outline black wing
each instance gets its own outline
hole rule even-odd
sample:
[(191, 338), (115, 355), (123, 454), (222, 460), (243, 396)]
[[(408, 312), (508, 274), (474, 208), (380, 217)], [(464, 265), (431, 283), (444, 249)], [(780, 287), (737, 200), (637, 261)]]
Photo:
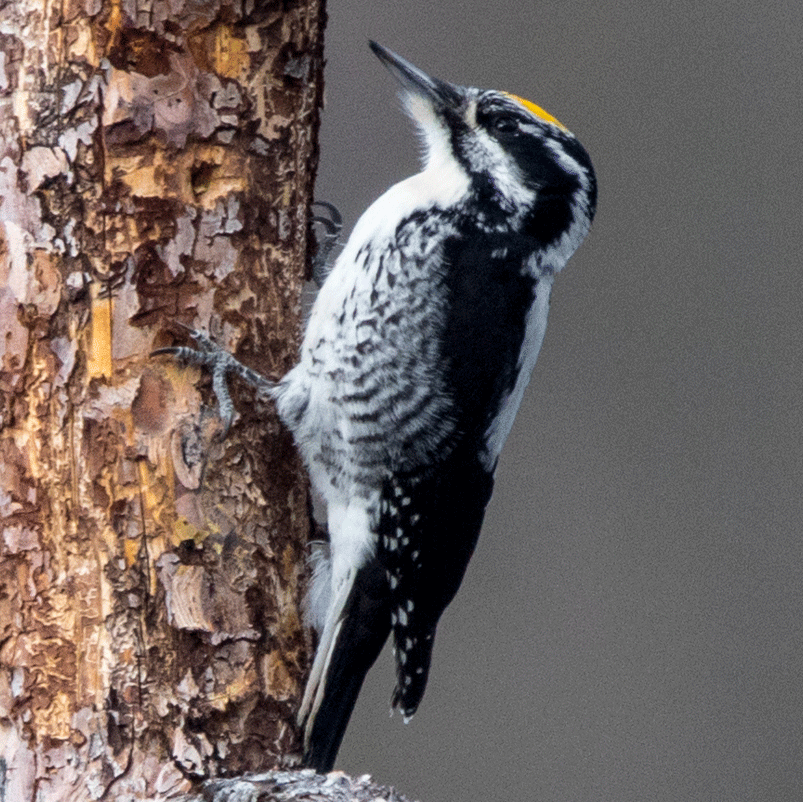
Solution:
[(408, 717), (414, 713), (425, 691), (437, 621), (457, 592), (478, 539), (486, 507), (492, 493), (495, 459), (485, 452), (486, 431), (517, 380), (528, 316), (538, 284), (526, 266), (534, 244), (526, 238), (514, 239), (508, 234), (495, 236), (475, 229), (448, 241), (444, 250), (445, 283), (450, 301), (441, 344), (456, 431), (435, 465), (420, 471), (390, 477), (383, 487), (378, 556), (385, 568), (391, 592), (391, 615), (397, 667), (397, 685), (392, 702)]

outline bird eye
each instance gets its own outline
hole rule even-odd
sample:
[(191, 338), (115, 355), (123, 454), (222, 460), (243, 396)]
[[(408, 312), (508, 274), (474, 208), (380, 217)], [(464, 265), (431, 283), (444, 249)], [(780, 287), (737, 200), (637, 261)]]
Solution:
[(511, 114), (501, 113), (494, 116), (491, 120), (491, 127), (496, 131), (502, 133), (511, 133), (518, 130), (518, 121), (516, 117)]

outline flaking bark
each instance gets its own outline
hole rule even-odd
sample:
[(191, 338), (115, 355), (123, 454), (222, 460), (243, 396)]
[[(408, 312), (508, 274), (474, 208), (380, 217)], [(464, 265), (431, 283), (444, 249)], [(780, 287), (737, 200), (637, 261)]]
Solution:
[(199, 372), (147, 354), (183, 335), (176, 322), (203, 330), (264, 375), (279, 376), (295, 361), (308, 242), (308, 207), (317, 159), (316, 137), (321, 93), (323, 0), (236, 3), (128, 0), (17, 0), (0, 5), (0, 654), (0, 797), (14, 802), (143, 798), (168, 799), (192, 791), (199, 779), (268, 768), (292, 759), (299, 746), (292, 721), (310, 651), (298, 610), (309, 521), (306, 486), (291, 442), (269, 407), (258, 406), (246, 387), (233, 387), (240, 415), (223, 443), (210, 390)]
[(214, 781), (205, 783), (200, 794), (186, 797), (182, 802), (413, 802), (409, 798), (397, 792), (395, 788), (376, 784), (369, 775), (352, 777), (336, 771), (325, 775), (317, 774), (310, 770), (295, 771), (277, 771), (245, 776), (239, 778)]

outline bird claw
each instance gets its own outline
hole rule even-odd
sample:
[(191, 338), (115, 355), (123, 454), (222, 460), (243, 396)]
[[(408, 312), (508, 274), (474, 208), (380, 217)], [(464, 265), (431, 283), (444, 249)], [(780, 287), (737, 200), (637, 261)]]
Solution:
[(312, 217), (312, 222), (322, 230), (320, 235), (316, 232), (317, 249), (312, 268), (313, 279), (320, 288), (332, 268), (328, 263), (332, 251), (339, 242), (339, 237), (343, 227), (343, 219), (338, 209), (332, 203), (317, 201), (312, 204), (324, 209), (328, 216), (317, 214)]
[(150, 356), (168, 355), (180, 361), (207, 369), (211, 373), (213, 391), (218, 404), (219, 414), (224, 426), (221, 440), (225, 438), (234, 419), (235, 409), (228, 386), (227, 380), (228, 374), (234, 374), (256, 389), (258, 393), (270, 396), (275, 388), (275, 384), (241, 363), (231, 354), (216, 344), (204, 333), (176, 321), (176, 325), (184, 329), (199, 347), (177, 346), (160, 348), (151, 352)]

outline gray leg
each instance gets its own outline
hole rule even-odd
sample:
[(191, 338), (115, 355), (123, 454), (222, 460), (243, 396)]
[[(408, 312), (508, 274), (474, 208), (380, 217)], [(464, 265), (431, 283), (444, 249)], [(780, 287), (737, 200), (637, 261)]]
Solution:
[(180, 361), (204, 367), (211, 372), (213, 389), (219, 408), (219, 413), (224, 425), (223, 438), (227, 434), (234, 417), (234, 405), (228, 389), (227, 378), (229, 374), (236, 375), (256, 389), (259, 395), (271, 398), (276, 385), (243, 364), (201, 332), (177, 323), (185, 329), (197, 344), (197, 348), (182, 346), (160, 348), (152, 352), (150, 356), (168, 355)]

